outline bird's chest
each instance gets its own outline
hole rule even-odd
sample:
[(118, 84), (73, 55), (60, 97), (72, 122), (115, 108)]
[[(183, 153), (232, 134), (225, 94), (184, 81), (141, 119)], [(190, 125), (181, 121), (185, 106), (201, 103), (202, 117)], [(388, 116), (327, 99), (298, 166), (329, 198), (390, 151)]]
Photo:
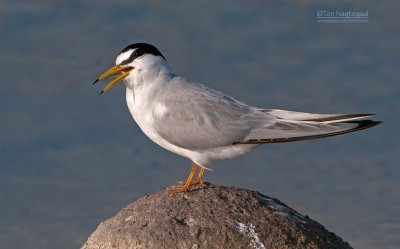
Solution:
[(154, 128), (157, 121), (157, 117), (153, 114), (159, 114), (166, 110), (161, 109), (163, 109), (151, 100), (150, 102), (144, 93), (136, 93), (132, 91), (127, 89), (127, 102), (128, 108), (133, 118), (138, 125), (145, 134), (154, 141), (157, 142), (160, 138), (157, 132)]

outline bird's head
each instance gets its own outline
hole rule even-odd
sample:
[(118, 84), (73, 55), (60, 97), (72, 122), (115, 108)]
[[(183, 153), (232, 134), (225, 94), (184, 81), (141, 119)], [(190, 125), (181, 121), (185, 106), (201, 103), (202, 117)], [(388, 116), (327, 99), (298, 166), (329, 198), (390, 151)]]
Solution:
[(149, 44), (145, 43), (136, 43), (128, 46), (123, 49), (119, 54), (116, 59), (116, 65), (111, 68), (97, 78), (93, 84), (108, 77), (116, 77), (99, 93), (101, 94), (108, 90), (119, 82), (123, 79), (130, 76), (134, 74), (138, 71), (145, 71), (153, 68), (157, 68), (157, 66), (166, 66), (166, 59), (157, 48)]

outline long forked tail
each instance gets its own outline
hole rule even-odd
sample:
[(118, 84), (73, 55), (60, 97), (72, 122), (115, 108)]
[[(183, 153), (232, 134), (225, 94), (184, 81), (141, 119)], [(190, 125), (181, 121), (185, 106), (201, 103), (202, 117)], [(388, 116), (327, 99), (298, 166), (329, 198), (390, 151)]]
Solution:
[(334, 136), (366, 129), (376, 126), (382, 123), (382, 122), (370, 120), (357, 120), (372, 116), (374, 114), (316, 114), (276, 110), (260, 110), (266, 113), (274, 116), (278, 118), (276, 124), (253, 130), (252, 130), (248, 136), (242, 141), (233, 144), (253, 144), (276, 143), (297, 141), (313, 139), (325, 137)]

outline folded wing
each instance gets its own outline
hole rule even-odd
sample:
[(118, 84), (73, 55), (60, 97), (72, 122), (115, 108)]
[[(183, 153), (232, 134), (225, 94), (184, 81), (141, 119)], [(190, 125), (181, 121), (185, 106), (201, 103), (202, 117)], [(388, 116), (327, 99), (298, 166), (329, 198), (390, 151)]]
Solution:
[(368, 120), (358, 120), (371, 116), (371, 114), (317, 114), (271, 109), (261, 109), (252, 107), (214, 90), (198, 84), (189, 84), (177, 77), (157, 99), (155, 106), (162, 105), (162, 112), (153, 109), (155, 123), (154, 127), (158, 135), (170, 143), (182, 148), (193, 150), (200, 150), (236, 144), (257, 144), (296, 141), (337, 135), (369, 128), (380, 123)]
[(257, 144), (270, 143), (287, 142), (312, 139), (338, 135), (357, 131), (375, 126), (382, 123), (370, 120), (358, 120), (374, 115), (372, 114), (316, 114), (281, 110), (265, 109), (258, 109), (267, 114), (277, 117), (276, 123), (261, 128), (253, 129), (247, 137), (244, 140), (233, 143), (236, 144)]
[[(153, 115), (155, 122), (154, 127), (159, 136), (174, 145), (183, 148), (193, 150), (199, 150), (231, 145), (237, 141), (243, 141), (248, 134), (254, 129), (274, 124), (277, 118), (273, 116), (259, 111), (249, 106), (219, 92), (201, 85), (183, 83), (178, 86), (172, 84), (178, 84), (181, 82), (171, 82), (171, 87), (164, 90), (163, 95), (157, 98), (158, 103), (154, 106), (160, 105), (163, 106), (163, 113), (158, 114), (156, 110)], [(178, 93), (175, 89), (179, 89)]]

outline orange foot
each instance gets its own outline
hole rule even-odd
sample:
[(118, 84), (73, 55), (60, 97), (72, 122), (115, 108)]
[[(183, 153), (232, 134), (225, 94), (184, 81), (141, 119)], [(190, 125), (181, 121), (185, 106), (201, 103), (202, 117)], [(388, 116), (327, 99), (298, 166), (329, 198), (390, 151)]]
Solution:
[(193, 178), (199, 166), (197, 164), (193, 163), (192, 168), (187, 180), (185, 182), (183, 181), (178, 181), (178, 183), (180, 186), (181, 187), (174, 188), (167, 190), (169, 194), (172, 194), (176, 193), (185, 192), (190, 189), (191, 186), (199, 185), (203, 183), (203, 182), (202, 178), (204, 173), (204, 169), (205, 168), (201, 167), (196, 180), (193, 180)]

